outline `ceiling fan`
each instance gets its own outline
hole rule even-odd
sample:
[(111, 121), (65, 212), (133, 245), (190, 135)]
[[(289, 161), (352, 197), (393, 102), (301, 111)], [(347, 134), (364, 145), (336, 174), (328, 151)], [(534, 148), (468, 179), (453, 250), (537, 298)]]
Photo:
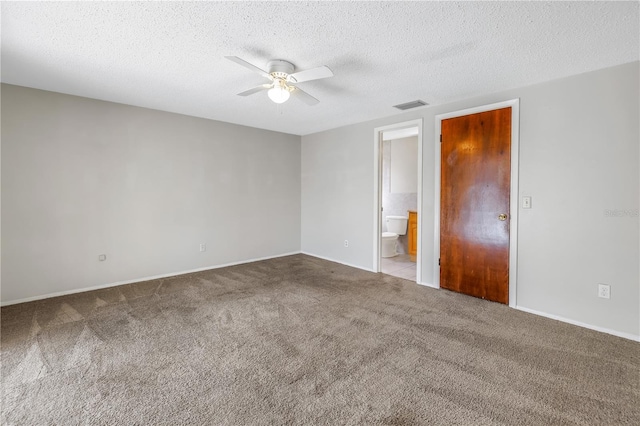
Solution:
[(333, 76), (333, 72), (326, 66), (322, 66), (306, 70), (295, 72), (293, 64), (283, 60), (272, 60), (268, 62), (266, 71), (236, 56), (224, 56), (228, 59), (257, 73), (271, 81), (237, 94), (240, 96), (247, 96), (262, 91), (266, 90), (269, 97), (274, 103), (282, 103), (287, 101), (291, 94), (310, 106), (319, 103), (319, 100), (300, 89), (292, 84), (325, 78)]

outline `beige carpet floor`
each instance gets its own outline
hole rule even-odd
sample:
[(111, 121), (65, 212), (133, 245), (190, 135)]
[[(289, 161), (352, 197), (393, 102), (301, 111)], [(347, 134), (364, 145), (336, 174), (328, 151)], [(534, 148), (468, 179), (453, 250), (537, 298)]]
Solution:
[(592, 425), (640, 424), (640, 343), (619, 338), (514, 310), (505, 306), (441, 290), (429, 289), (399, 278), (370, 273), (304, 255), (293, 256), (5, 307), (1, 311), (2, 425), (278, 425), (285, 424), (325, 425), (495, 424), (522, 425), (569, 424)]

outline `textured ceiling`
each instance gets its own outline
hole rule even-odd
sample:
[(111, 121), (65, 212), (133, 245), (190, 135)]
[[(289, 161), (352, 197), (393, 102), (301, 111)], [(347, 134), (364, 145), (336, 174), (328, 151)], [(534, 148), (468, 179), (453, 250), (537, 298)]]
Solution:
[[(174, 2), (2, 2), (1, 78), (3, 82), (218, 120), (301, 135), (399, 113), (391, 106), (418, 99), (434, 105), (639, 60), (639, 2), (626, 2)], [(233, 54), (263, 68), (269, 59), (285, 59), (301, 70), (327, 64), (336, 75), (329, 79), (300, 83), (300, 87), (322, 101), (317, 106), (307, 106), (294, 98), (279, 106), (270, 102), (264, 92), (242, 98), (235, 94), (267, 81), (223, 57)]]

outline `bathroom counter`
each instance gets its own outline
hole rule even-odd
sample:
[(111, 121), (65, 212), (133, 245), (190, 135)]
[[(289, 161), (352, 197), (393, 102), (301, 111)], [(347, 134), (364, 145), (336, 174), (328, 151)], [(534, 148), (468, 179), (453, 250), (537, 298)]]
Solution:
[(412, 210), (408, 210), (408, 252), (410, 256), (411, 261), (416, 262), (417, 254), (417, 211)]

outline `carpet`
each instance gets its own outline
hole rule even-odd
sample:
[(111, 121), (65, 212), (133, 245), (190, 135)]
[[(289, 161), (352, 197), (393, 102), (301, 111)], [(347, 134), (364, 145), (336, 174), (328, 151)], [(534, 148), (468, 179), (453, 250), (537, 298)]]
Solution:
[(640, 424), (640, 347), (639, 343), (511, 309), (506, 306), (442, 290), (432, 289), (395, 277), (368, 272), (304, 255), (297, 255), (3, 307), (1, 313), (2, 425), (332, 425), (497, 424), (520, 425), (568, 424), (589, 425)]

